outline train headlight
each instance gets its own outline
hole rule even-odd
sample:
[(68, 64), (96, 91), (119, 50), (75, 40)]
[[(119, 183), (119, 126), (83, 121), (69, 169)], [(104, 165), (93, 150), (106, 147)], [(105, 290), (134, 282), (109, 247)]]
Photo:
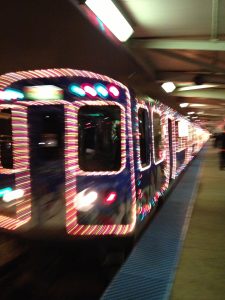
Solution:
[(96, 191), (92, 190), (84, 189), (86, 190), (84, 190), (76, 195), (74, 199), (74, 203), (75, 207), (78, 211), (86, 212), (91, 209), (94, 205), (94, 203), (98, 198), (98, 194)]
[(10, 191), (4, 194), (2, 200), (7, 203), (12, 201), (23, 197), (24, 195), (24, 190), (20, 189), (15, 190), (11, 191)]

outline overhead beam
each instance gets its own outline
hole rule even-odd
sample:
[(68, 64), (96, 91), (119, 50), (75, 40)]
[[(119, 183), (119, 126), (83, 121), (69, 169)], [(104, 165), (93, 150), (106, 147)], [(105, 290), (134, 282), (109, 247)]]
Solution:
[[(199, 90), (181, 91), (177, 91), (175, 90), (172, 94), (173, 96), (186, 97), (204, 98), (209, 99), (209, 98), (214, 99), (219, 99), (225, 101), (225, 96), (224, 89), (209, 89), (205, 90)], [(225, 108), (224, 111), (225, 113)]]
[(210, 51), (225, 51), (225, 41), (211, 40), (191, 40), (169, 39), (130, 39), (129, 44), (132, 47), (140, 48), (153, 49), (158, 49), (185, 50), (191, 50)]
[[(156, 73), (157, 79), (158, 80), (166, 81), (183, 82), (194, 82), (196, 76), (199, 75), (199, 72), (176, 71), (175, 71), (160, 71)], [(217, 74), (207, 74), (201, 73), (201, 75), (204, 81), (204, 83), (208, 83), (225, 84), (225, 75)]]
[(130, 57), (143, 69), (148, 76), (150, 76), (151, 80), (155, 80), (156, 79), (155, 75), (155, 71), (153, 65), (148, 61), (147, 63), (145, 59), (143, 59), (139, 53), (134, 53), (134, 50), (129, 48), (125, 43), (123, 46), (122, 44), (123, 49), (125, 49), (125, 50)]
[(158, 54), (170, 57), (171, 58), (187, 62), (188, 63), (200, 66), (203, 69), (199, 72), (209, 71), (214, 72), (225, 73), (225, 68), (221, 68), (213, 64), (204, 62), (198, 59), (186, 56), (177, 52), (173, 53), (175, 52), (169, 50), (165, 50), (157, 49), (159, 50), (153, 49), (151, 50), (154, 51)]

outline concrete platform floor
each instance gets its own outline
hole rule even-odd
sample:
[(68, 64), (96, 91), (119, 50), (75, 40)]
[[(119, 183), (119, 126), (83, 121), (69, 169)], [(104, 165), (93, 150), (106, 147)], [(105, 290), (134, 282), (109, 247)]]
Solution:
[(204, 159), (199, 179), (199, 185), (194, 207), (179, 263), (177, 269), (175, 279), (170, 298), (172, 300), (189, 300), (193, 299), (204, 300), (225, 300), (225, 170), (219, 170), (218, 151), (209, 144), (208, 148), (205, 153)]

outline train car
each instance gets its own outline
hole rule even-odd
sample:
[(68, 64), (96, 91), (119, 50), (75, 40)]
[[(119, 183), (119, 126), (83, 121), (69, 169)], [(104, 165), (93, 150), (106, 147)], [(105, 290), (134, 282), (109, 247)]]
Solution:
[(185, 167), (198, 152), (208, 137), (208, 132), (193, 124), (169, 107), (148, 97), (143, 98), (137, 97), (123, 84), (108, 77), (91, 72), (68, 69), (47, 69), (45, 70), (25, 71), (10, 73), (0, 76), (0, 135), (1, 139), (0, 166), (0, 227), (8, 231), (23, 232), (42, 231), (67, 236), (128, 236), (133, 234), (142, 223), (154, 210), (161, 198), (168, 190)]

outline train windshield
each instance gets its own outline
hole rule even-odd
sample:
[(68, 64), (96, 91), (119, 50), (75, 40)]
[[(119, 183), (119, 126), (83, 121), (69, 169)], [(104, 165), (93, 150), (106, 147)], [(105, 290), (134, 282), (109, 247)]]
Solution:
[(115, 105), (108, 105), (98, 106), (93, 105), (89, 106), (85, 105), (80, 108), (78, 113), (79, 133), (79, 165), (82, 170), (87, 171), (116, 171), (120, 169), (121, 165), (121, 123), (120, 125), (121, 115), (120, 108)]

